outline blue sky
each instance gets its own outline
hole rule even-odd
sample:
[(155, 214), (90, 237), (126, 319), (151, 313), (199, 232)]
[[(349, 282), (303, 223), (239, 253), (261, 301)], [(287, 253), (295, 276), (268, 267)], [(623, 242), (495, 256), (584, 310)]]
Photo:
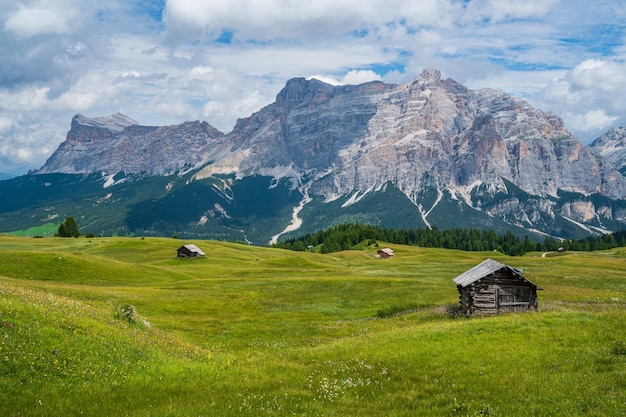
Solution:
[(0, 153), (0, 172), (20, 173), (39, 168), (65, 138), (72, 116), (79, 113), (92, 118), (122, 112), (143, 124), (160, 125), (181, 123), (187, 120), (204, 120), (227, 133), (239, 117), (246, 117), (272, 101), (290, 77), (316, 77), (329, 82), (355, 84), (378, 79), (391, 83), (407, 83), (419, 75), (424, 68), (434, 68), (472, 89), (491, 87), (522, 97), (543, 110), (553, 111), (564, 119), (566, 127), (587, 144), (612, 126), (626, 126), (626, 27), (626, 2), (619, 0), (430, 0), (410, 1), (386, 0), (169, 0), (165, 1), (125, 0), (89, 1), (81, 0), (15, 0), (0, 7)]

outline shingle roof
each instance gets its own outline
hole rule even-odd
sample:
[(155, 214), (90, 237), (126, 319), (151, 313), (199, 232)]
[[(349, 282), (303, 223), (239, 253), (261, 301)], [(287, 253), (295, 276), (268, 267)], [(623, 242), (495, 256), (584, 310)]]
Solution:
[(505, 268), (511, 271), (516, 276), (538, 288), (536, 289), (541, 289), (536, 285), (523, 277), (521, 270), (511, 267), (491, 259), (488, 259), (453, 279), (454, 282), (462, 287), (465, 287), (495, 272)]
[(196, 253), (202, 256), (205, 256), (205, 253), (199, 248), (194, 244), (185, 244), (187, 245), (182, 245), (191, 252), (194, 253)]

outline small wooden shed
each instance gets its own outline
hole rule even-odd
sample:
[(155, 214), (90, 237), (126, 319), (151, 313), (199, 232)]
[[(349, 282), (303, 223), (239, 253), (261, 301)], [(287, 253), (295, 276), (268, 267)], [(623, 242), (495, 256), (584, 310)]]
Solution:
[(392, 249), (388, 248), (384, 248), (377, 251), (377, 253), (378, 257), (383, 258), (391, 258), (394, 256), (394, 252)]
[(192, 258), (196, 257), (205, 256), (205, 253), (199, 248), (196, 245), (192, 244), (186, 244), (177, 249), (177, 256), (180, 258)]
[(543, 290), (525, 278), (521, 270), (503, 264), (491, 259), (488, 259), (453, 279), (459, 292), (461, 309), (466, 315), (483, 314), (496, 314), (506, 312), (515, 312), (533, 310), (537, 310), (538, 306), (537, 290)]

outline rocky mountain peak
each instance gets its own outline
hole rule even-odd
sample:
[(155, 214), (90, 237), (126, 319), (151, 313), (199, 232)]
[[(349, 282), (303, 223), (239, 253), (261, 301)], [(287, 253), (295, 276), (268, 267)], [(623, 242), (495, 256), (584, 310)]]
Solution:
[(439, 70), (432, 68), (427, 68), (429, 69), (424, 69), (420, 75), (415, 81), (421, 85), (427, 86), (431, 85), (437, 85), (441, 83), (441, 73)]
[(604, 149), (615, 148), (619, 147), (626, 146), (626, 127), (616, 127), (610, 129), (604, 134), (600, 137), (594, 140), (591, 145), (592, 147), (600, 149), (600, 148)]
[(109, 116), (90, 118), (77, 114), (72, 120), (71, 127), (65, 140), (37, 173), (86, 173), (101, 172), (112, 174), (119, 172), (134, 173), (164, 174), (194, 167), (198, 164), (205, 162), (206, 153), (218, 144), (216, 140), (224, 134), (206, 122), (192, 121), (173, 126), (141, 126), (133, 119), (120, 113)]
[(621, 169), (623, 173), (626, 169), (626, 127), (617, 127), (611, 129), (600, 137), (594, 140), (590, 146), (594, 150)]
[(318, 104), (328, 100), (333, 94), (334, 87), (331, 85), (314, 78), (308, 80), (304, 78), (295, 78), (288, 81), (285, 86), (278, 94), (276, 98), (276, 105), (281, 108), (287, 111), (304, 103), (312, 101)]
[(119, 112), (107, 117), (101, 117), (89, 118), (79, 114), (75, 115), (72, 120), (72, 127), (77, 126), (81, 126), (105, 129), (114, 132), (120, 132), (129, 126), (135, 125), (139, 125), (139, 123), (133, 119)]

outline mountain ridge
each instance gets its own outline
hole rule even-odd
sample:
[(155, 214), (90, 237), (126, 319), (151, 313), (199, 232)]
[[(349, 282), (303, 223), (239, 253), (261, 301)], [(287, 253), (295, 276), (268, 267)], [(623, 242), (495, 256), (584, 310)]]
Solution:
[[(91, 119), (76, 115), (67, 138), (36, 174), (59, 172), (70, 174), (177, 175), (189, 181), (209, 181), (214, 192), (222, 194), (222, 201), (213, 201), (198, 218), (235, 222), (228, 210), (236, 196), (229, 195), (230, 189), (245, 178), (266, 177), (268, 191), (282, 183), (285, 193), (297, 193), (299, 203), (293, 204), (295, 194), (284, 198), (292, 203), (291, 216), (285, 216), (285, 208), (263, 237), (272, 240), (332, 223), (333, 219), (322, 220), (325, 210), (339, 210), (336, 218), (343, 218), (342, 211), (354, 205), (353, 216), (380, 223), (395, 216), (393, 204), (403, 206), (398, 199), (406, 198), (410, 204), (403, 209), (409, 223), (430, 227), (455, 221), (438, 207), (458, 212), (476, 211), (471, 217), (483, 228), (496, 221), (537, 234), (567, 237), (581, 233), (595, 234), (626, 226), (626, 178), (601, 153), (600, 141), (595, 147), (585, 146), (569, 132), (556, 114), (537, 109), (524, 100), (493, 89), (470, 90), (450, 78), (443, 80), (438, 69), (425, 69), (418, 78), (402, 86), (376, 81), (355, 86), (333, 86), (315, 79), (295, 78), (287, 82), (274, 101), (248, 117), (239, 119), (231, 132), (222, 133), (205, 122), (187, 122), (172, 126), (141, 126), (123, 114)], [(368, 213), (367, 205), (379, 200), (368, 198), (391, 188), (401, 191), (393, 194), (388, 208), (376, 203), (376, 213)], [(141, 231), (150, 232), (149, 224)]]
[(146, 173), (154, 175), (161, 175), (192, 168), (205, 162), (205, 156), (215, 140), (224, 134), (206, 122), (190, 121), (174, 126), (142, 126), (129, 117), (119, 113), (107, 117), (88, 118), (79, 114), (73, 117), (70, 130), (65, 140), (37, 172), (41, 174), (54, 172), (71, 174), (75, 173), (88, 174), (96, 172), (103, 172), (111, 174), (122, 172), (129, 174), (136, 173)]

